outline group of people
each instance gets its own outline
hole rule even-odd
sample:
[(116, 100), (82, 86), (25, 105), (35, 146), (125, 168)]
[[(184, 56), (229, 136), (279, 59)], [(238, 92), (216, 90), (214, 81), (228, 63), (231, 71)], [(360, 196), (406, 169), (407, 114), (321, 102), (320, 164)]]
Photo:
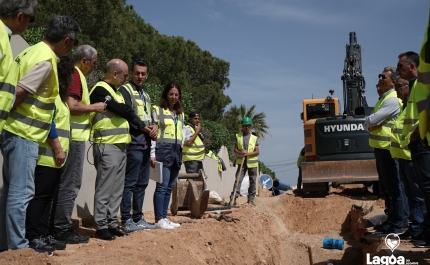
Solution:
[[(165, 85), (159, 103), (153, 105), (143, 86), (149, 75), (149, 64), (146, 60), (137, 59), (131, 63), (130, 77), (127, 63), (117, 58), (107, 62), (104, 77), (89, 90), (86, 78), (97, 66), (98, 58), (96, 49), (88, 45), (78, 45), (79, 24), (68, 16), (57, 16), (50, 21), (44, 40), (26, 49), (13, 59), (9, 38), (14, 34), (21, 34), (29, 24), (35, 21), (34, 10), (37, 0), (0, 0), (0, 147), (3, 157), (3, 186), (0, 197), (0, 251), (30, 247), (39, 252), (49, 252), (65, 249), (67, 244), (87, 243), (91, 239), (73, 231), (71, 217), (82, 182), (86, 141), (92, 139), (94, 163), (97, 172), (94, 197), (94, 218), (96, 225), (96, 237), (103, 240), (111, 240), (142, 229), (173, 229), (181, 226), (167, 218), (169, 202), (183, 159), (187, 173), (195, 173), (203, 169), (202, 161), (205, 156), (199, 113), (194, 112), (189, 115), (189, 125), (185, 124), (184, 110), (181, 100), (181, 88), (177, 83), (171, 82)], [(234, 153), (244, 158), (240, 182), (246, 169), (250, 170), (251, 183), (249, 201), (252, 205), (255, 194), (255, 169), (258, 163), (258, 138), (250, 134), (251, 120), (245, 116), (243, 124), (243, 133), (238, 133)], [(149, 181), (150, 166), (154, 166), (156, 161), (163, 163), (163, 179), (161, 183), (157, 182), (153, 198), (155, 218), (155, 224), (148, 223), (142, 213), (145, 191)], [(121, 227), (118, 223), (117, 216), (121, 208)], [(74, 47), (73, 58), (67, 56)]]
[(420, 62), (420, 57), (417, 53), (411, 51), (399, 54), (397, 67), (385, 67), (379, 77), (377, 88), (380, 97), (374, 108), (374, 113), (367, 117), (363, 127), (369, 131), (369, 145), (374, 148), (377, 169), (379, 177), (379, 189), (385, 198), (385, 211), (387, 215), (387, 221), (377, 228), (375, 233), (383, 235), (393, 233), (398, 234), (401, 239), (411, 239), (415, 246), (430, 248), (430, 152), (426, 143), (419, 136), (419, 129), (418, 115), (426, 106), (420, 101), (416, 102), (416, 96), (420, 91), (421, 87), (417, 85), (418, 69)]

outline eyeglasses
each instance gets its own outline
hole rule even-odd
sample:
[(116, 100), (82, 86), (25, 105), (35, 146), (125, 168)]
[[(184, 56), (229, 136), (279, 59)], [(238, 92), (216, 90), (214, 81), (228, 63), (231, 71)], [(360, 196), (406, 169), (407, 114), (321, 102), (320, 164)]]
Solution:
[(29, 23), (32, 24), (32, 23), (36, 22), (36, 18), (34, 14), (31, 15), (25, 14), (26, 17), (30, 17), (30, 19)]
[(76, 39), (74, 41), (74, 47), (78, 46), (79, 45), (79, 41), (80, 40)]
[(383, 80), (387, 78), (385, 75), (380, 74), (379, 73), (378, 78), (382, 78)]

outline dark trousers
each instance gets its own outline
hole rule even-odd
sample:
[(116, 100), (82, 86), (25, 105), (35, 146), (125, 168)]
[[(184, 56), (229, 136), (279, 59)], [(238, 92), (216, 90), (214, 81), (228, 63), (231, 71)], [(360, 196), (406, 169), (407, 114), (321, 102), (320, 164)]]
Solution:
[(200, 168), (202, 171), (203, 169), (203, 165), (202, 161), (183, 161), (184, 167), (185, 165), (186, 173), (199, 173)]
[(379, 171), (381, 180), (384, 187), (385, 195), (386, 205), (388, 208), (388, 216), (387, 223), (392, 226), (396, 233), (402, 233), (404, 224), (405, 216), (403, 186), (399, 174), (398, 165), (398, 161), (392, 158), (389, 150), (376, 148), (374, 150), (376, 161)]
[(26, 239), (31, 240), (41, 236), (45, 237), (50, 234), (48, 225), (52, 201), (52, 199), (56, 189), (58, 188), (59, 182), (61, 175), (59, 170), (61, 169), (37, 165), (35, 171), (35, 195), (28, 205), (26, 216)]
[(300, 189), (298, 190), (302, 189), (302, 172), (301, 167), (298, 167), (299, 173), (297, 181), (297, 189)]
[[(145, 191), (149, 183), (150, 165), (150, 148), (144, 151), (136, 150), (127, 150), (127, 160), (123, 194), (120, 207), (121, 211), (121, 218), (123, 225), (128, 219), (132, 218), (134, 222), (139, 222), (143, 215), (142, 211), (145, 194)], [(132, 215), (130, 212), (132, 209)]]
[[(248, 197), (248, 201), (252, 201), (254, 198), (256, 194), (256, 187), (257, 167), (253, 168), (247, 168), (245, 162), (242, 167), (242, 171), (240, 173), (240, 165), (238, 168), (236, 174), (236, 180), (237, 178), (238, 174), (240, 174), (240, 178), (239, 176), (237, 187), (235, 196), (233, 192), (234, 190), (232, 191), (231, 195), (231, 199), (232, 199), (234, 195), (235, 197), (236, 198), (240, 196), (240, 188), (243, 180), (247, 171), (248, 171), (249, 179)], [(236, 185), (236, 181), (235, 180), (235, 184), (233, 185)], [(235, 186), (232, 187), (234, 188)]]
[(426, 150), (423, 146), (420, 140), (415, 141), (411, 141), (408, 146), (411, 152), (411, 157), (417, 174), (418, 180), (421, 190), (423, 193), (427, 212), (425, 216), (425, 222), (424, 220), (426, 237), (430, 240), (430, 151)]

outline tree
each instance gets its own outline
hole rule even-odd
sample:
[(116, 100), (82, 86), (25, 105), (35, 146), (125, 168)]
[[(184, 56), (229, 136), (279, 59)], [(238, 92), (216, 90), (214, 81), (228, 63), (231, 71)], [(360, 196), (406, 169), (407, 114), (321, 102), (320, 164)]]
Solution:
[(252, 105), (248, 110), (245, 105), (241, 104), (239, 108), (235, 105), (230, 108), (223, 116), (222, 122), (228, 130), (233, 132), (237, 132), (241, 130), (241, 121), (243, 117), (247, 117), (251, 118), (253, 124), (252, 128), (254, 132), (259, 138), (263, 140), (265, 139), (265, 135), (269, 133), (269, 127), (265, 120), (266, 116), (264, 112), (256, 113), (255, 112), (256, 105)]

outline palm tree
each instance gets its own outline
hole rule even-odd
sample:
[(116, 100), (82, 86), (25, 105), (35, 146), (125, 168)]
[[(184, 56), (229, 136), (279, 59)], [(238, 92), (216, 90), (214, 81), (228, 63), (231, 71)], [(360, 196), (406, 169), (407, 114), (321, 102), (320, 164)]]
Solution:
[(256, 113), (255, 112), (256, 105), (252, 105), (248, 110), (245, 105), (241, 103), (240, 107), (233, 105), (224, 115), (222, 120), (227, 129), (231, 132), (236, 133), (241, 130), (241, 121), (243, 117), (247, 117), (251, 118), (253, 124), (252, 127), (254, 132), (260, 139), (264, 140), (266, 135), (270, 133), (269, 128), (265, 120), (266, 116), (264, 112)]

